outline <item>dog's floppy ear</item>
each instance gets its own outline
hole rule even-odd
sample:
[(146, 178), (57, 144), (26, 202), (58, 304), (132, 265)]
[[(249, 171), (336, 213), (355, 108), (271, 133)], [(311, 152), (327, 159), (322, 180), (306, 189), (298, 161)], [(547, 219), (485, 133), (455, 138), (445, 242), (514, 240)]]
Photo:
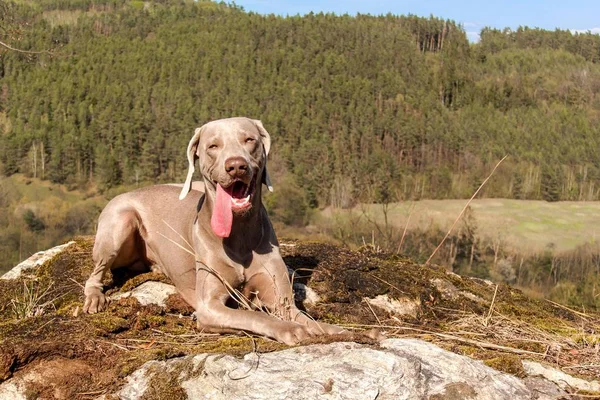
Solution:
[(265, 154), (265, 163), (263, 172), (262, 183), (265, 184), (270, 192), (273, 192), (273, 187), (271, 183), (267, 168), (267, 163), (266, 159), (269, 153), (271, 145), (271, 141), (270, 134), (266, 130), (260, 120), (253, 120), (254, 124), (256, 125), (259, 130), (263, 147)]
[(191, 189), (192, 184), (192, 180), (195, 169), (195, 161), (198, 159), (197, 150), (202, 130), (201, 126), (200, 128), (195, 129), (194, 135), (190, 141), (187, 148), (187, 156), (189, 165), (188, 169), (188, 173), (186, 179), (179, 197), (180, 200), (183, 200), (187, 195)]

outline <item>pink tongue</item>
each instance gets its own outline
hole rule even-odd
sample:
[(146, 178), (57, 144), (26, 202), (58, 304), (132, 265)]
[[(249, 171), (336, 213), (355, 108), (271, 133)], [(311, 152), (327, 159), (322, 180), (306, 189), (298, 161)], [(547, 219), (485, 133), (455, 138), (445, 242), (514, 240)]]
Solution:
[(233, 216), (231, 195), (226, 192), (218, 183), (216, 186), (216, 197), (211, 220), (211, 227), (216, 235), (223, 238), (229, 237), (231, 231)]

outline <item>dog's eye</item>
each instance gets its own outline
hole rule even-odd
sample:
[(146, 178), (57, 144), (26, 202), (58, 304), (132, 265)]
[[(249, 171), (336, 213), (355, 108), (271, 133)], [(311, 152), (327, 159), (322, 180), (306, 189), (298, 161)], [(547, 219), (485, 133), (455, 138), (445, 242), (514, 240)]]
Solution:
[(208, 149), (209, 149), (213, 150), (218, 148), (218, 145), (217, 144), (213, 144), (209, 146)]
[(247, 137), (249, 138), (246, 138), (245, 142), (248, 143), (253, 143), (257, 140), (251, 137)]

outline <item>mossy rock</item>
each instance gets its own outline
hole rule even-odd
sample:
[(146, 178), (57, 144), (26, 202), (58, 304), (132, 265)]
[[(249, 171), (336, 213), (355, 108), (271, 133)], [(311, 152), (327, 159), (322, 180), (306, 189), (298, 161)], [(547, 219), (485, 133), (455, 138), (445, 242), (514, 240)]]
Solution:
[[(456, 320), (458, 312), (482, 315), (488, 312), (494, 296), (495, 285), (479, 279), (463, 277), (450, 273), (441, 267), (416, 264), (398, 256), (378, 253), (367, 247), (355, 252), (332, 245), (320, 243), (294, 243), (294, 246), (282, 246), (282, 252), (287, 265), (296, 271), (297, 280), (310, 285), (323, 299), (322, 303), (308, 310), (318, 316), (339, 323), (346, 322), (366, 324), (378, 324), (374, 314), (363, 304), (363, 299), (386, 294), (393, 298), (420, 299), (421, 312), (417, 321), (409, 321), (432, 326), (441, 326), (445, 322)], [(494, 308), (506, 316), (533, 323), (541, 329), (553, 333), (565, 330), (565, 321), (578, 321), (575, 314), (554, 306), (544, 301), (527, 297), (520, 291), (504, 284), (500, 284), (494, 300)], [(457, 296), (444, 295), (435, 283), (439, 279), (456, 290)], [(388, 313), (379, 310), (385, 319)]]
[(126, 319), (104, 313), (93, 315), (90, 319), (93, 326), (97, 329), (97, 333), (100, 335), (106, 335), (110, 333), (118, 333), (126, 330), (130, 328), (130, 323)]
[[(90, 368), (101, 371), (102, 380), (79, 381), (79, 392), (115, 391), (124, 381), (125, 377), (148, 361), (202, 353), (224, 353), (239, 356), (252, 352), (270, 352), (288, 347), (271, 340), (243, 335), (209, 335), (199, 333), (189, 315), (192, 309), (177, 295), (170, 296), (166, 309), (153, 305), (143, 306), (133, 297), (111, 302), (105, 311), (95, 315), (82, 314), (83, 286), (93, 267), (91, 256), (94, 238), (84, 237), (75, 239), (75, 244), (43, 265), (30, 276), (11, 281), (0, 281), (0, 300), (5, 306), (0, 311), (0, 382), (38, 362), (59, 357), (85, 362)], [(324, 343), (335, 340), (354, 341), (376, 346), (376, 342), (357, 333), (361, 329), (378, 328), (389, 336), (412, 334), (460, 353), (484, 360), (495, 368), (518, 375), (523, 372), (517, 367), (521, 355), (481, 348), (471, 343), (441, 339), (439, 333), (456, 331), (455, 325), (466, 315), (484, 319), (490, 308), (496, 286), (488, 282), (457, 276), (440, 267), (416, 264), (405, 258), (378, 253), (367, 247), (357, 252), (324, 243), (282, 241), (282, 254), (287, 265), (295, 270), (295, 280), (306, 284), (318, 293), (322, 301), (307, 307), (307, 312), (316, 319), (345, 326), (351, 331), (347, 336), (314, 338), (311, 343)], [(576, 313), (541, 300), (529, 298), (518, 290), (505, 285), (499, 285), (493, 307), (503, 317), (531, 326), (547, 335), (562, 335), (576, 344), (594, 343), (591, 331), (582, 331), (582, 320)], [(21, 296), (26, 285), (33, 285), (41, 289), (51, 287), (52, 299), (38, 316), (17, 319), (10, 307), (11, 301)], [(168, 281), (164, 276), (152, 272), (130, 277), (122, 271), (107, 276), (104, 283), (108, 291), (117, 292), (130, 290), (149, 280)], [(366, 305), (365, 299), (385, 295), (392, 299), (411, 299), (419, 303), (419, 313), (415, 315), (396, 315), (378, 307)], [(480, 332), (469, 339), (490, 342), (520, 350), (543, 353), (546, 349), (541, 343), (496, 338), (491, 330), (481, 327)], [(161, 387), (168, 392), (170, 383), (166, 383)], [(498, 318), (493, 312), (491, 322)]]
[(518, 356), (509, 354), (505, 354), (489, 359), (483, 361), (488, 366), (497, 370), (511, 374), (516, 376), (522, 378), (526, 376), (521, 360)]

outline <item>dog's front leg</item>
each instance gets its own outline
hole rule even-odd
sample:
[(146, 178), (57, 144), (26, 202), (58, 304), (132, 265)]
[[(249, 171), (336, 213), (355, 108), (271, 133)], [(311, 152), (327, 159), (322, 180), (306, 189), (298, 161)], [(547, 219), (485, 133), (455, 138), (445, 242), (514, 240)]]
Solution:
[(334, 325), (318, 322), (311, 318), (296, 307), (294, 299), (292, 285), (288, 275), (287, 268), (280, 255), (276, 251), (263, 259), (257, 261), (253, 268), (253, 273), (248, 281), (247, 287), (247, 291), (252, 292), (259, 301), (267, 310), (283, 320), (291, 321), (306, 326), (312, 335), (331, 334), (338, 334), (344, 332), (344, 329)]
[(248, 310), (228, 308), (225, 303), (232, 295), (221, 279), (214, 271), (199, 263), (196, 274), (196, 294), (195, 305), (198, 329), (221, 333), (228, 333), (232, 331), (244, 331), (271, 338), (287, 344), (292, 345), (310, 337), (312, 333), (306, 325), (288, 321), (284, 321), (266, 313)]

